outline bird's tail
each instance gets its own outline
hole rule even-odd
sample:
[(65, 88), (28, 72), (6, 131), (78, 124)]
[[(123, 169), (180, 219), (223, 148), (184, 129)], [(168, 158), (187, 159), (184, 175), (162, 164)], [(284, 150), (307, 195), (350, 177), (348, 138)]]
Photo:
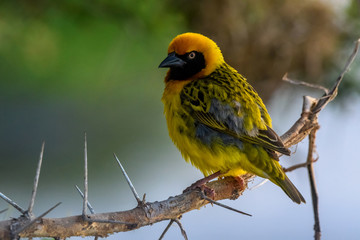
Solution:
[(281, 187), (284, 192), (288, 195), (290, 199), (299, 204), (303, 202), (303, 203), (307, 203), (306, 202), (303, 196), (286, 175), (284, 179), (276, 178), (278, 179), (269, 179), (272, 181), (276, 184)]

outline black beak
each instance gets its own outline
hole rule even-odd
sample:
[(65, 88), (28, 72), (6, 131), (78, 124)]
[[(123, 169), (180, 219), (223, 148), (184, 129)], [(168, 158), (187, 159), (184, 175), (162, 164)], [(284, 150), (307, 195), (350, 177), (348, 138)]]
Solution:
[(159, 68), (172, 67), (182, 67), (187, 63), (175, 55), (175, 52), (172, 52), (160, 63)]

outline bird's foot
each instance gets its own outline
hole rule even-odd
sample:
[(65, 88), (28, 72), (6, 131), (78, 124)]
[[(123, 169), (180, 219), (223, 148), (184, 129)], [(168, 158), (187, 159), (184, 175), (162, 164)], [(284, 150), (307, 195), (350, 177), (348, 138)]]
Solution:
[(224, 174), (219, 171), (197, 181), (183, 191), (184, 193), (187, 192), (198, 189), (203, 192), (206, 196), (212, 199), (214, 199), (216, 194), (214, 190), (206, 185), (206, 183), (207, 183), (213, 179), (218, 177)]
[(201, 181), (199, 181), (203, 179), (200, 179), (200, 180), (194, 183), (183, 191), (183, 193), (188, 192), (194, 190), (199, 190), (205, 194), (205, 196), (210, 197), (208, 198), (214, 199), (216, 194), (214, 190), (206, 185), (206, 182)]
[(234, 176), (233, 178), (236, 180), (240, 187), (240, 189), (246, 189), (247, 184), (245, 183), (244, 179), (240, 176)]
[(200, 189), (205, 195), (206, 196), (212, 199), (213, 200), (215, 200), (215, 196), (216, 196), (215, 190), (211, 188), (204, 184), (204, 185), (199, 186), (198, 188), (200, 188)]

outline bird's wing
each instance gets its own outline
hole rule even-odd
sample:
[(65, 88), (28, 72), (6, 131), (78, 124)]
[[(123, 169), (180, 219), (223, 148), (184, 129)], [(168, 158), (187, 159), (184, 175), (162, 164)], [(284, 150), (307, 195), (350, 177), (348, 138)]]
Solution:
[(224, 65), (207, 77), (192, 82), (186, 85), (181, 92), (180, 96), (182, 104), (190, 109), (191, 113), (198, 122), (215, 130), (232, 136), (243, 141), (259, 145), (265, 148), (271, 156), (276, 157), (274, 151), (290, 155), (290, 151), (285, 147), (280, 138), (271, 128), (271, 120), (261, 99), (251, 85), (247, 83), (246, 79), (244, 78), (233, 69), (226, 65)]
[[(282, 153), (286, 155), (290, 155), (290, 151), (285, 147), (279, 136), (275, 133), (273, 129), (267, 126), (267, 130), (258, 130), (257, 134), (253, 136), (246, 135), (241, 133), (240, 131), (236, 131), (229, 128), (229, 122), (228, 122), (230, 118), (223, 119), (223, 121), (217, 117), (215, 118), (213, 114), (209, 112), (198, 111), (194, 111), (194, 116), (197, 121), (217, 131), (230, 135), (243, 141), (259, 145), (266, 149)], [(269, 153), (274, 157), (274, 156), (270, 151)]]

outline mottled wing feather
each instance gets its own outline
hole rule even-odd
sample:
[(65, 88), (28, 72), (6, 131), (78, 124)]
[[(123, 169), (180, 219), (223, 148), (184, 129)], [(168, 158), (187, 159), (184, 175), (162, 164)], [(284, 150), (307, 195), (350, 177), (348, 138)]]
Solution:
[(286, 148), (285, 147), (281, 139), (276, 133), (273, 129), (268, 126), (266, 130), (259, 130), (258, 136), (257, 136), (260, 140), (264, 141), (269, 144), (273, 145), (276, 149), (277, 150), (273, 149), (273, 150), (277, 151), (286, 155), (290, 155), (290, 150)]
[(196, 119), (201, 123), (213, 129), (230, 134), (232, 134), (227, 131), (228, 129), (223, 123), (219, 122), (209, 113), (202, 112), (198, 111), (195, 111), (194, 114), (195, 119)]
[(180, 97), (183, 105), (190, 108), (191, 113), (197, 121), (217, 131), (227, 134), (243, 141), (259, 145), (264, 147), (270, 155), (276, 159), (274, 151), (290, 155), (290, 151), (285, 148), (280, 138), (271, 128), (271, 120), (261, 99), (251, 85), (247, 83), (246, 79), (244, 78), (228, 65), (224, 64), (209, 76), (205, 78), (194, 81), (187, 85), (183, 90)]
[(284, 146), (279, 136), (269, 127), (265, 130), (259, 130), (259, 134), (254, 137), (243, 135), (238, 134), (234, 131), (230, 130), (224, 123), (217, 121), (211, 113), (207, 113), (199, 111), (195, 111), (194, 114), (195, 119), (201, 123), (213, 129), (227, 134), (244, 141), (255, 144), (259, 145), (269, 150), (268, 152), (274, 159), (276, 155), (270, 151), (274, 151), (282, 153), (286, 155), (290, 155), (290, 151), (286, 148)]

